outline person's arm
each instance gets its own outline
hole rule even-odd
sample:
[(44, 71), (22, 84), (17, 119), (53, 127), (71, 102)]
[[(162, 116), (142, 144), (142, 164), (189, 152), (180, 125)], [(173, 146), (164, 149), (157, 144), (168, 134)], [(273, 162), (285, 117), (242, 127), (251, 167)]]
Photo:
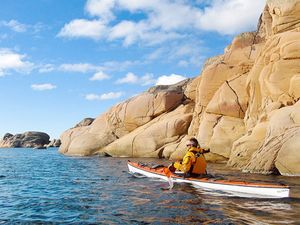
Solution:
[(189, 171), (191, 166), (191, 156), (188, 156), (184, 157), (182, 164), (181, 171), (185, 173)]
[(208, 149), (203, 149), (203, 153), (209, 153), (210, 151), (209, 147)]
[(185, 155), (181, 163), (180, 162), (176, 162), (174, 163), (174, 167), (178, 170), (179, 170), (185, 173), (189, 171), (190, 169), (191, 164), (191, 160), (192, 160), (190, 155)]

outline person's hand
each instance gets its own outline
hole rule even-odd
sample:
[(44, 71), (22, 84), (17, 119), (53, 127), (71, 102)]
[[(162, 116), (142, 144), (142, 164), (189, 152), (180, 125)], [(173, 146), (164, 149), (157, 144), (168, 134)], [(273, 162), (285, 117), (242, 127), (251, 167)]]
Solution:
[(209, 153), (210, 152), (210, 148), (206, 149), (204, 149), (204, 153)]
[(173, 163), (169, 165), (168, 168), (171, 172), (175, 172), (176, 168), (174, 167), (174, 163)]

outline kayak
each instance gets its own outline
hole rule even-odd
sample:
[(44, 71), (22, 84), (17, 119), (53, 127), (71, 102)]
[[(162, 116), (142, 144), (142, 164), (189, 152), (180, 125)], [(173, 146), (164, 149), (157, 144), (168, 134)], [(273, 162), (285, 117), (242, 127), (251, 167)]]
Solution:
[(151, 178), (158, 178), (158, 179), (170, 182), (170, 178), (172, 182), (181, 183), (185, 183), (192, 184), (195, 188), (200, 188), (212, 191), (219, 191), (232, 194), (231, 195), (243, 197), (273, 198), (285, 198), (289, 197), (290, 188), (286, 185), (282, 184), (278, 184), (260, 183), (252, 182), (236, 181), (220, 179), (206, 177), (198, 178), (191, 178), (193, 177), (185, 178), (182, 176), (172, 173), (171, 177), (168, 177), (165, 172), (166, 167), (162, 166), (151, 167), (143, 164), (134, 162), (128, 161), (128, 169), (131, 174), (140, 176), (140, 175)]

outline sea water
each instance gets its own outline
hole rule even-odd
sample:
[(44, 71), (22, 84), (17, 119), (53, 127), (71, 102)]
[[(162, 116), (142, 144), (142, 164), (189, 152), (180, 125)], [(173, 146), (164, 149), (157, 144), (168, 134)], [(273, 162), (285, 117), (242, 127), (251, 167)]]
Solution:
[[(168, 186), (168, 182), (160, 182), (146, 178), (136, 178), (127, 172), (127, 159), (123, 158), (84, 157), (67, 157), (58, 153), (56, 148), (45, 150), (21, 149), (0, 149), (0, 224), (300, 224), (300, 182), (298, 177), (285, 177), (245, 174), (231, 170), (224, 165), (209, 164), (208, 171), (215, 175), (233, 179), (249, 180), (256, 181), (281, 182), (291, 186), (291, 198), (283, 199), (265, 199), (245, 198), (230, 196), (223, 193), (205, 191), (186, 184), (175, 184), (172, 190), (164, 190)], [(167, 161), (148, 159), (130, 159), (133, 160), (168, 164)]]

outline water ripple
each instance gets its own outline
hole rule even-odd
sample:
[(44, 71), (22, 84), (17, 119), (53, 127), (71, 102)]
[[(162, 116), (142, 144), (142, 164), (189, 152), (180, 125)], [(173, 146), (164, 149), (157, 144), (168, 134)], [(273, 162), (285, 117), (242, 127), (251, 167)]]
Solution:
[[(75, 157), (66, 157), (58, 154), (56, 150), (41, 151), (25, 149), (0, 149), (0, 224), (287, 224), (296, 224), (300, 221), (299, 180), (288, 178), (280, 178), (284, 182), (292, 186), (294, 191), (294, 197), (286, 200), (268, 200), (239, 198), (221, 195), (195, 188), (185, 184), (176, 184), (172, 190), (161, 190), (169, 185), (164, 182), (159, 182), (148, 179), (138, 179), (127, 173), (126, 159), (90, 157), (85, 158)], [(234, 173), (220, 165), (210, 165), (210, 171), (233, 179), (239, 176), (249, 180), (253, 179), (274, 181), (278, 178), (267, 176), (257, 176)]]

